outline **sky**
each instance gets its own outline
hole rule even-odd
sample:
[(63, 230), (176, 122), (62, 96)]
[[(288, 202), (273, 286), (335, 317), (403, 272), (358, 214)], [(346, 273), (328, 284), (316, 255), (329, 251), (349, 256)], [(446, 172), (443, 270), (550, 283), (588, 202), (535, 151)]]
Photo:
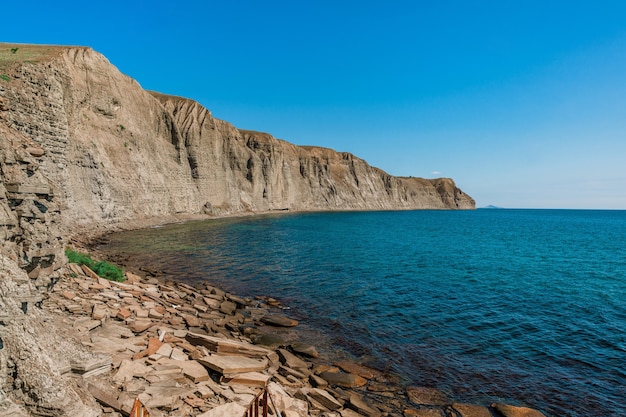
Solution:
[(143, 1), (71, 2), (60, 0), (3, 3), (0, 41), (7, 42), (90, 46), (107, 57), (109, 61), (147, 89), (195, 99), (219, 117), (243, 129), (263, 131), (295, 144), (321, 146), (352, 153), (391, 174), (429, 178), (451, 177), (463, 191), (475, 198), (478, 208), (489, 205), (517, 208), (626, 209), (626, 1), (513, 1), (292, 0), (240, 1)]

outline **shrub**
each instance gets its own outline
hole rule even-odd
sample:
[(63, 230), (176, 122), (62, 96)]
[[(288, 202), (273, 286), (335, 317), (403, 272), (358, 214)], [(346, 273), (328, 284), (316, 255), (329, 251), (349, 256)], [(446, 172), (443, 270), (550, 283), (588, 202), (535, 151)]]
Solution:
[(66, 248), (65, 253), (69, 261), (81, 265), (85, 265), (91, 269), (101, 277), (118, 282), (124, 281), (124, 273), (123, 269), (113, 264), (106, 261), (102, 261), (96, 262), (88, 255), (75, 251), (70, 248)]
[(0, 74), (0, 79), (4, 80), (4, 81), (8, 82), (10, 81), (10, 77), (7, 75), (6, 74), (2, 74), (1, 76)]
[(90, 269), (93, 268), (96, 263), (89, 255), (83, 254), (75, 251), (69, 248), (65, 249), (65, 253), (69, 261), (69, 262), (88, 266)]
[(119, 267), (106, 261), (100, 261), (94, 265), (93, 270), (100, 276), (107, 279), (114, 281), (120, 282), (124, 281), (124, 271)]

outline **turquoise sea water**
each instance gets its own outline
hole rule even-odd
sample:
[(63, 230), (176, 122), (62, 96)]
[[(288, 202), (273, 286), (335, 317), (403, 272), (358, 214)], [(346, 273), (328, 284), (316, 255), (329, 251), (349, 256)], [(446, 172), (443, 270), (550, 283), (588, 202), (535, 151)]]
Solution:
[(626, 416), (626, 211), (542, 210), (478, 210), (466, 211), (360, 212), (295, 214), (229, 219), (176, 225), (113, 235), (105, 251), (128, 253), (135, 260), (187, 281), (207, 280), (240, 295), (273, 295), (291, 307), (290, 314), (327, 334), (331, 340), (357, 357), (398, 373), (410, 384), (437, 387), (457, 400), (485, 404), (501, 400), (537, 408), (552, 416)]

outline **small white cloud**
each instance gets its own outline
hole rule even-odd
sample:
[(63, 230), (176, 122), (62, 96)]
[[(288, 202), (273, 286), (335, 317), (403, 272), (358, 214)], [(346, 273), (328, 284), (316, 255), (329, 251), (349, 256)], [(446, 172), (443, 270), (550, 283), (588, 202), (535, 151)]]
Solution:
[(431, 174), (434, 175), (440, 175), (443, 174), (439, 171), (432, 171)]

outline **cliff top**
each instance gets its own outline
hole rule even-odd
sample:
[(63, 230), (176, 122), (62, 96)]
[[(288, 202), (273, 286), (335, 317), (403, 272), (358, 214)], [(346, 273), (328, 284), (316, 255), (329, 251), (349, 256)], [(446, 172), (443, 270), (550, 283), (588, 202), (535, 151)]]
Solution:
[(5, 68), (14, 63), (23, 63), (27, 62), (36, 63), (52, 59), (58, 56), (65, 50), (72, 48), (80, 48), (89, 49), (86, 47), (60, 46), (52, 45), (37, 45), (27, 44), (5, 43), (0, 43), (0, 69)]

